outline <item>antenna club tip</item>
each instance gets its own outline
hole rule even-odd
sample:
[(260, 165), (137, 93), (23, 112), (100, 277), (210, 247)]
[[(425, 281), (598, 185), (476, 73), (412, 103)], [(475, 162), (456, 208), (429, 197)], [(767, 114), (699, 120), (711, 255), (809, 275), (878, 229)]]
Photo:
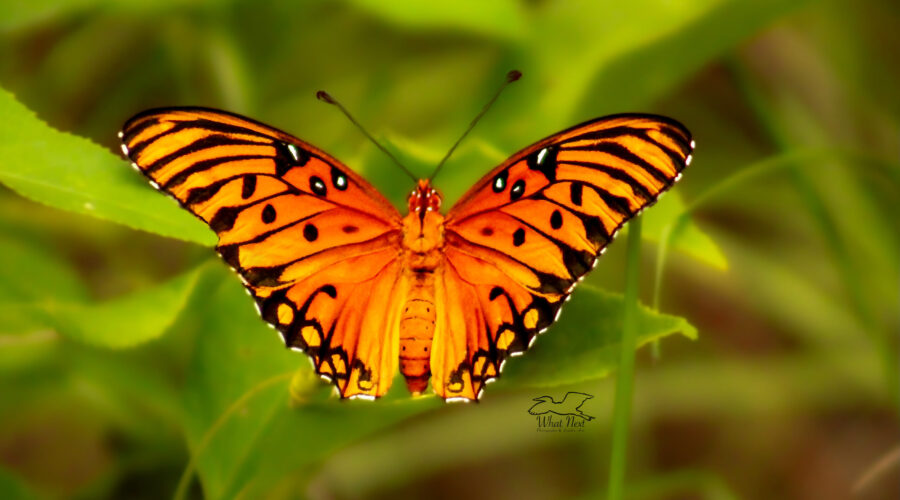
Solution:
[(318, 90), (316, 94), (317, 99), (326, 102), (330, 104), (336, 104), (336, 101), (326, 92), (322, 90)]
[(519, 71), (517, 70), (513, 70), (508, 72), (506, 77), (507, 81), (511, 83), (520, 79), (522, 75), (523, 74)]

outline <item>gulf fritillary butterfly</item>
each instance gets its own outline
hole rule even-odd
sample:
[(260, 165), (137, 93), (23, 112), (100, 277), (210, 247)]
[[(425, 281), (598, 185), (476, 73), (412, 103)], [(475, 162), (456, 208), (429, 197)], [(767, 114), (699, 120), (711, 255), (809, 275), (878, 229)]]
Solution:
[(331, 381), (342, 397), (377, 398), (390, 388), (397, 363), (411, 393), (424, 393), (431, 378), (434, 393), (447, 400), (478, 400), (486, 383), (499, 376), (505, 359), (524, 352), (540, 332), (556, 321), (561, 305), (624, 223), (651, 204), (676, 181), (691, 158), (693, 143), (688, 129), (670, 118), (643, 114), (620, 114), (592, 120), (551, 136), (521, 150), (483, 177), (444, 215), (440, 214), (441, 196), (426, 180), (419, 180), (408, 200), (409, 213), (404, 217), (374, 187), (327, 153), (286, 133), (235, 114), (204, 108), (170, 108), (145, 111), (128, 120), (120, 134), (124, 153), (155, 187), (169, 194), (218, 233), (217, 251), (237, 272), (257, 304), (262, 317), (280, 332), (287, 346), (308, 353), (318, 374)]

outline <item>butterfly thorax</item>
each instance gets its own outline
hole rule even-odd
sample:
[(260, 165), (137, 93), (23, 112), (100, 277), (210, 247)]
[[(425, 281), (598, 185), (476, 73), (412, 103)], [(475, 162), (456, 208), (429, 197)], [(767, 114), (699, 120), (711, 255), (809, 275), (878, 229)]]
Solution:
[(436, 320), (435, 297), (435, 275), (441, 262), (441, 252), (444, 244), (443, 231), (444, 218), (438, 210), (441, 202), (440, 194), (430, 187), (428, 180), (420, 180), (408, 199), (409, 213), (403, 220), (404, 276), (409, 284), (409, 291), (403, 310), (400, 325), (400, 370), (406, 379), (409, 390), (416, 394), (424, 392), (431, 374), (430, 355)]

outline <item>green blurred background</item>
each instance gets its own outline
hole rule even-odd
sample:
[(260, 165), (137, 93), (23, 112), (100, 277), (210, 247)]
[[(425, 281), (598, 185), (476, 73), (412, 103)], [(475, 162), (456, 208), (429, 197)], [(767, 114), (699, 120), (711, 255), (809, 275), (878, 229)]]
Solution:
[[(153, 190), (118, 156), (117, 129), (132, 114), (153, 106), (200, 105), (232, 110), (286, 130), (338, 156), (401, 206), (411, 182), (332, 108), (315, 100), (314, 91), (326, 88), (416, 173), (426, 176), (511, 69), (523, 71), (436, 179), (448, 206), (480, 176), (522, 146), (580, 121), (613, 112), (656, 112), (686, 123), (698, 141), (693, 163), (676, 189), (644, 215), (640, 334), (626, 498), (897, 499), (900, 465), (897, 369), (900, 287), (900, 7), (893, 1), (704, 0), (700, 1), (458, 1), (442, 3), (363, 0), (295, 2), (0, 1), (0, 166), (0, 438), (0, 498), (157, 498), (169, 496), (219, 498), (460, 498), (594, 498), (606, 492), (615, 363), (620, 333), (625, 241), (614, 243), (550, 330), (525, 357), (513, 361), (479, 404), (446, 405), (432, 398), (410, 399), (401, 386), (379, 403), (335, 401), (313, 378), (304, 355), (288, 351), (256, 316), (237, 279), (212, 255), (213, 233)], [(594, 417), (581, 432), (541, 433), (527, 410), (538, 395), (559, 398), (572, 389), (594, 395), (582, 409)]]

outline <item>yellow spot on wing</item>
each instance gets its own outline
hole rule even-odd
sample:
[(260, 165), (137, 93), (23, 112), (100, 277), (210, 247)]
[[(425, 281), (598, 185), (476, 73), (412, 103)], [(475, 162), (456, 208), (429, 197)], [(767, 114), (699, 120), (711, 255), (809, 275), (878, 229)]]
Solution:
[(499, 336), (497, 342), (497, 346), (499, 349), (506, 350), (511, 344), (515, 338), (515, 333), (511, 330), (507, 329), (502, 332)]
[(532, 308), (527, 311), (524, 316), (523, 321), (526, 328), (532, 329), (536, 327), (539, 317), (539, 313), (537, 309)]
[(319, 347), (321, 340), (318, 333), (316, 328), (312, 326), (306, 326), (301, 329), (301, 335), (303, 339), (307, 346), (312, 347)]
[(477, 374), (481, 374), (484, 368), (487, 361), (487, 357), (479, 357), (476, 361), (473, 369), (473, 373)]
[(331, 360), (337, 374), (346, 374), (346, 366), (342, 358), (339, 354), (335, 353), (336, 354), (332, 354)]
[(293, 308), (287, 304), (283, 303), (279, 305), (277, 310), (278, 320), (281, 324), (289, 324), (293, 321), (294, 313)]

